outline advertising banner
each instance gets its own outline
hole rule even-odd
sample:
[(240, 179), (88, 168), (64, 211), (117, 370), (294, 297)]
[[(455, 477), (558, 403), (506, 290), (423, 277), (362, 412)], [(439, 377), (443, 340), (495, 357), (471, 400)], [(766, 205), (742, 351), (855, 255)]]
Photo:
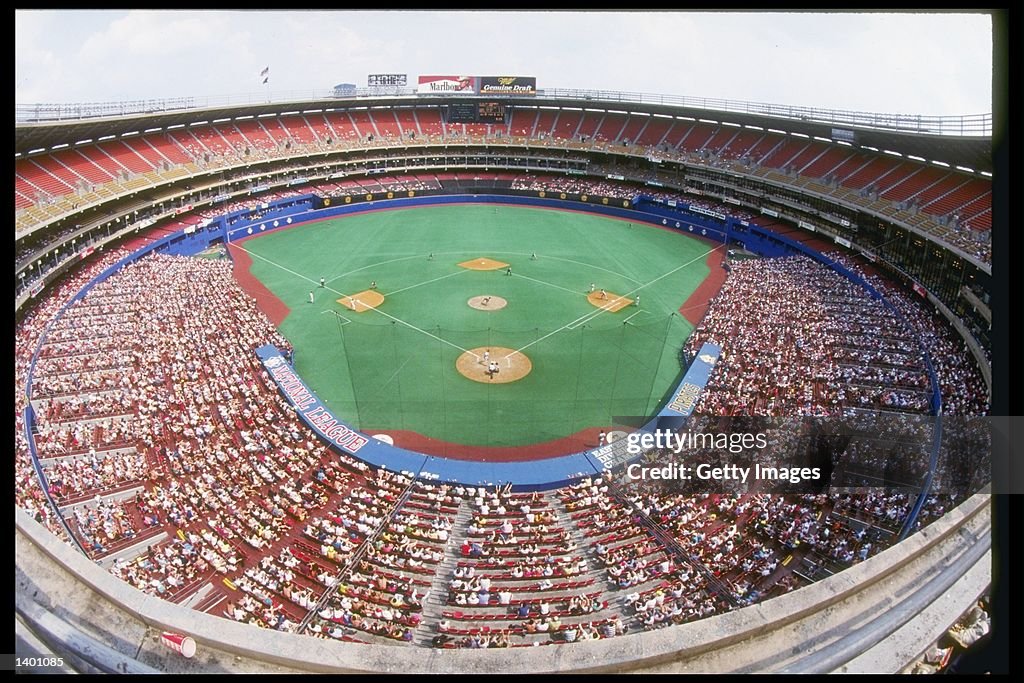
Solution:
[(456, 76), (420, 75), (418, 79), (417, 94), (447, 94), (458, 93), (470, 95), (477, 93), (475, 77), (469, 76)]
[(721, 354), (721, 347), (714, 344), (704, 343), (677, 388), (668, 404), (659, 412), (659, 416), (690, 416), (698, 400), (709, 380), (713, 369)]
[(537, 92), (536, 77), (486, 76), (480, 78), (479, 94), (484, 95), (522, 95), (535, 96)]

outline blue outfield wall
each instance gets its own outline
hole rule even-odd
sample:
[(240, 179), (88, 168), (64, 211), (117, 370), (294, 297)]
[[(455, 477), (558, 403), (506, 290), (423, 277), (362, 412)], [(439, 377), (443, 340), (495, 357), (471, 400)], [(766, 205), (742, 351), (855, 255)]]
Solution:
[(538, 196), (487, 194), (447, 194), (388, 199), (360, 200), (348, 204), (340, 203), (317, 209), (320, 198), (315, 195), (307, 195), (270, 202), (259, 219), (252, 220), (241, 217), (253, 210), (247, 209), (234, 212), (215, 221), (224, 231), (225, 241), (234, 241), (258, 234), (295, 226), (313, 220), (321, 220), (370, 211), (402, 209), (431, 206), (473, 203), (498, 203), (507, 205), (586, 212), (671, 228), (716, 241), (723, 241), (727, 233), (722, 226), (699, 215), (663, 215), (629, 202), (623, 207), (604, 204)]

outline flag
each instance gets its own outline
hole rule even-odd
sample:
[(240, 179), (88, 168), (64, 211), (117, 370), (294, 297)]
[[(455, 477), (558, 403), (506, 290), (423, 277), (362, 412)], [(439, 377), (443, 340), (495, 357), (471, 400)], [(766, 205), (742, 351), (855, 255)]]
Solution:
[(260, 74), (261, 77), (264, 77), (268, 76), (269, 72), (269, 66), (265, 67)]
[(269, 77), (265, 77), (262, 82), (263, 84), (267, 84), (269, 79)]

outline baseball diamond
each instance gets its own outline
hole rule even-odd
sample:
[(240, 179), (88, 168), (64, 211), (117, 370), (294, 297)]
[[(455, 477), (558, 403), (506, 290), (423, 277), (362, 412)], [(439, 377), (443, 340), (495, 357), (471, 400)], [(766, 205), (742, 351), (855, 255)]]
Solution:
[[(251, 255), (249, 273), (292, 310), (279, 327), (296, 349), (296, 368), (326, 404), (364, 430), (405, 430), (442, 442), (492, 447), (529, 446), (612, 425), (614, 415), (652, 415), (681, 374), (677, 354), (693, 326), (679, 310), (711, 271), (707, 263), (720, 251), (715, 244), (651, 225), (630, 229), (624, 221), (591, 214), (502, 205), (465, 204), (440, 207), (375, 211), (303, 225), (247, 239), (236, 246)], [(458, 369), (458, 357), (490, 344), (509, 350), (491, 356), (502, 365), (493, 378), (468, 382)], [(294, 305), (321, 276), (330, 295), (305, 308)], [(514, 380), (505, 363), (517, 350), (527, 353), (533, 368)], [(591, 281), (607, 292), (606, 301), (586, 292)], [(347, 322), (325, 312), (343, 313), (360, 311)], [(645, 294), (643, 308), (629, 305), (641, 290)], [(378, 289), (364, 291), (371, 281)]]

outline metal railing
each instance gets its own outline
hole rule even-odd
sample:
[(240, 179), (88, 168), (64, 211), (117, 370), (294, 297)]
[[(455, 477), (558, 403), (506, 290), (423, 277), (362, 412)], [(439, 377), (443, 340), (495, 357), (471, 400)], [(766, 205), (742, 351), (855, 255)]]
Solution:
[[(948, 136), (992, 136), (992, 113), (947, 116), (852, 111), (712, 98), (588, 89), (547, 88), (538, 90), (537, 98), (583, 101), (669, 105), (684, 108), (758, 115), (824, 124)], [(439, 95), (419, 94), (414, 87), (365, 87), (339, 97), (331, 90), (298, 90), (274, 92), (257, 92), (233, 95), (139, 100), (119, 102), (52, 104), (15, 104), (15, 123), (39, 123), (151, 114), (176, 111), (325, 100), (394, 97), (437, 99)], [(473, 94), (459, 97), (480, 97)]]

